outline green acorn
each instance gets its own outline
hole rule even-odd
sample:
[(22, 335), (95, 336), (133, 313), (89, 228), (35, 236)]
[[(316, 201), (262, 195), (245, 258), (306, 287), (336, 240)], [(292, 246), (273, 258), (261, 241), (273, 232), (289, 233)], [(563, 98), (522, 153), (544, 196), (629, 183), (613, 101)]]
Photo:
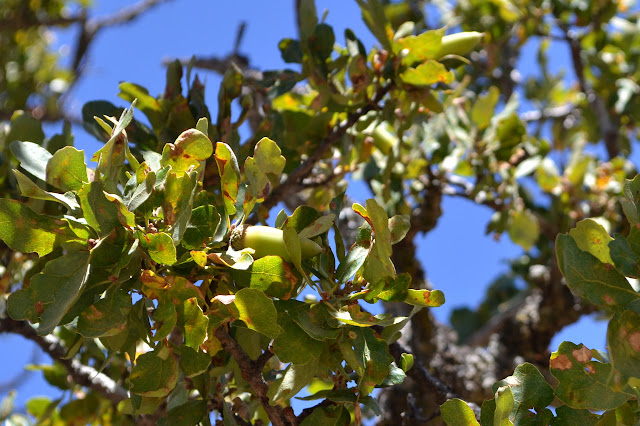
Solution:
[[(240, 225), (233, 230), (230, 237), (230, 245), (235, 250), (241, 250), (245, 248), (251, 248), (256, 252), (252, 255), (255, 259), (271, 255), (281, 256), (286, 262), (291, 262), (291, 258), (286, 249), (282, 230), (276, 228), (265, 226)], [(308, 238), (299, 236), (301, 251), (301, 256), (302, 260), (315, 256), (321, 252), (322, 248), (316, 243)]]
[(484, 33), (473, 31), (468, 32), (464, 32), (443, 36), (440, 49), (435, 56), (436, 59), (440, 59), (448, 55), (456, 55), (463, 56), (471, 52), (484, 37)]

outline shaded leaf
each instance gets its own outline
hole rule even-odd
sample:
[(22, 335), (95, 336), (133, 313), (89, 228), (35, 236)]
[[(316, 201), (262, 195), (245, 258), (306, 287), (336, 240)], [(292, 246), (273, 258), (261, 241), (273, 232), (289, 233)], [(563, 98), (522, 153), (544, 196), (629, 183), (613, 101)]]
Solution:
[(308, 362), (312, 359), (318, 359), (322, 351), (323, 343), (310, 337), (291, 317), (287, 312), (278, 312), (278, 323), (282, 331), (274, 340), (273, 345), (274, 352), (282, 362), (290, 362), (296, 364), (304, 364)]
[(319, 361), (315, 358), (310, 358), (308, 362), (304, 364), (297, 364), (291, 363), (286, 369), (282, 377), (274, 381), (269, 387), (267, 395), (271, 404), (284, 403), (298, 393), (302, 389), (311, 382), (316, 373)]
[(131, 297), (126, 291), (116, 291), (106, 294), (104, 298), (93, 304), (80, 315), (77, 325), (77, 332), (85, 337), (92, 338), (115, 335), (125, 330), (129, 311), (132, 305)]
[(84, 217), (88, 225), (96, 231), (99, 236), (104, 236), (108, 234), (115, 228), (121, 226), (119, 218), (118, 219), (119, 209), (117, 205), (109, 200), (103, 191), (104, 185), (99, 181), (95, 181), (84, 185), (78, 192), (78, 196)]
[(131, 384), (131, 392), (145, 397), (163, 397), (168, 395), (176, 386), (178, 377), (178, 370), (177, 365), (168, 348), (164, 347), (157, 352), (148, 352), (141, 355), (137, 358), (134, 366), (128, 379)]
[(49, 261), (41, 272), (33, 276), (29, 287), (18, 291), (11, 294), (8, 300), (8, 312), (11, 317), (18, 320), (25, 319), (40, 323), (37, 331), (40, 336), (50, 334), (80, 295), (89, 274), (89, 251), (81, 251), (70, 253)]
[(582, 251), (571, 236), (564, 234), (559, 234), (556, 240), (556, 251), (559, 267), (566, 280), (567, 285), (573, 293), (586, 299), (595, 304), (608, 309), (618, 309), (638, 299), (638, 294), (631, 287), (628, 281), (613, 268), (602, 263), (595, 257), (589, 253)]
[(611, 319), (608, 326), (607, 335), (607, 346), (609, 353), (612, 366), (618, 370), (624, 377), (640, 377), (640, 315), (632, 310), (625, 310), (625, 311)]
[(211, 356), (212, 354), (197, 350), (187, 346), (184, 346), (181, 350), (180, 362), (179, 365), (186, 377), (194, 377), (205, 372), (211, 363)]
[(203, 344), (207, 336), (208, 318), (203, 313), (202, 309), (199, 305), (197, 298), (193, 297), (186, 300), (183, 305), (184, 331), (185, 345), (196, 350)]

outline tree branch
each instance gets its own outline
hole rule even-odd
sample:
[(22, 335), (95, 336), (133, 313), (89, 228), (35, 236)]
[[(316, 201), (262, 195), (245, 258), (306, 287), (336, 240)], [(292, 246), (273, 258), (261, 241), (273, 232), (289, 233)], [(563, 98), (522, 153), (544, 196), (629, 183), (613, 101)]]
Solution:
[(106, 398), (116, 403), (128, 398), (128, 392), (111, 378), (89, 366), (84, 365), (75, 359), (65, 359), (66, 351), (57, 338), (51, 335), (43, 336), (38, 335), (36, 331), (30, 324), (25, 321), (17, 321), (7, 317), (0, 320), (0, 333), (9, 332), (19, 334), (35, 343), (54, 360), (63, 365), (68, 371), (72, 381), (77, 384), (91, 389), (101, 394)]
[(235, 360), (239, 365), (243, 379), (248, 382), (255, 393), (274, 426), (286, 426), (292, 424), (287, 417), (282, 407), (278, 405), (271, 406), (267, 394), (268, 390), (268, 386), (262, 375), (262, 370), (257, 361), (252, 361), (242, 348), (225, 329), (225, 325), (215, 330), (215, 336), (221, 343), (223, 347)]
[(582, 51), (579, 39), (574, 34), (573, 32), (563, 27), (570, 50), (574, 70), (581, 90), (585, 95), (592, 109), (593, 109), (599, 125), (601, 138), (603, 139), (606, 147), (609, 159), (612, 159), (620, 154), (620, 150), (618, 144), (618, 130), (611, 117), (602, 98), (595, 92), (591, 86), (587, 83), (584, 72), (584, 66), (581, 55)]
[(346, 132), (351, 127), (363, 116), (374, 109), (378, 108), (378, 104), (391, 89), (394, 83), (390, 83), (385, 86), (381, 86), (368, 104), (349, 115), (347, 119), (342, 123), (334, 128), (320, 143), (313, 154), (289, 175), (284, 182), (275, 188), (265, 200), (262, 204), (263, 208), (270, 209), (285, 198), (290, 190), (311, 173), (315, 165), (327, 152)]

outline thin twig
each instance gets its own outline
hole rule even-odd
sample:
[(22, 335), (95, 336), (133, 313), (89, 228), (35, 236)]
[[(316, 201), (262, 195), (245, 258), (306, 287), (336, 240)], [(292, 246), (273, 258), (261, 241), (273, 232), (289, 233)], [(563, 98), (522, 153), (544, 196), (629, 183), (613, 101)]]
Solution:
[(378, 104), (391, 89), (394, 83), (390, 83), (380, 87), (371, 101), (365, 106), (350, 114), (344, 122), (334, 128), (319, 144), (312, 155), (311, 155), (297, 168), (288, 176), (284, 182), (275, 188), (262, 204), (264, 208), (269, 209), (273, 207), (285, 197), (289, 191), (312, 172), (313, 168), (320, 159), (322, 159), (327, 152), (358, 120), (369, 112), (378, 108)]
[(73, 382), (77, 384), (91, 389), (101, 394), (106, 398), (116, 403), (128, 398), (128, 392), (111, 378), (91, 367), (85, 365), (74, 359), (65, 359), (66, 351), (57, 338), (51, 335), (45, 336), (38, 335), (36, 331), (30, 324), (25, 321), (17, 321), (7, 317), (0, 320), (0, 333), (9, 332), (18, 334), (34, 342), (46, 353), (54, 360), (63, 365), (67, 370)]
[(278, 405), (271, 406), (267, 394), (268, 390), (268, 386), (263, 377), (261, 369), (257, 362), (252, 361), (243, 349), (226, 330), (225, 325), (215, 330), (215, 336), (221, 343), (223, 347), (235, 360), (239, 365), (243, 379), (248, 382), (255, 393), (274, 426), (286, 426), (291, 424), (287, 418), (282, 407)]

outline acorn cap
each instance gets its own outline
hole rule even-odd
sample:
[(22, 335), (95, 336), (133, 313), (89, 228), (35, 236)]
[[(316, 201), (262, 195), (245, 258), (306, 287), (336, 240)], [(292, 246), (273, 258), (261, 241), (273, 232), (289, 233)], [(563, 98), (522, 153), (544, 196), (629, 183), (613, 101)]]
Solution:
[(250, 225), (240, 225), (235, 228), (231, 233), (229, 241), (230, 245), (233, 249), (237, 251), (242, 250), (244, 247), (245, 249), (244, 240), (246, 232)]

